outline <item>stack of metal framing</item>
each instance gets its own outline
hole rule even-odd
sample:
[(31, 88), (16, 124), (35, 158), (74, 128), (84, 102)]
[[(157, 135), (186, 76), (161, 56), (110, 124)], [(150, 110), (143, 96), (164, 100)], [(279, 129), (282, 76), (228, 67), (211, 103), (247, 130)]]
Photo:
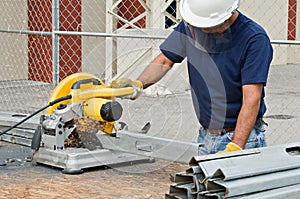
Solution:
[[(16, 144), (27, 146), (31, 146), (32, 137), (33, 137), (35, 130), (39, 124), (39, 117), (34, 117), (36, 118), (32, 118), (19, 126), (2, 135), (0, 135), (0, 141), (4, 141)], [(4, 112), (0, 112), (0, 132), (1, 132), (7, 129), (16, 124), (29, 115), (23, 114), (12, 113)]]
[(214, 198), (218, 199), (227, 198), (237, 199), (241, 198), (246, 199), (295, 199), (300, 197), (300, 143), (293, 143), (284, 145), (274, 146), (256, 149), (252, 149), (236, 152), (203, 156), (195, 156), (190, 162), (190, 167), (187, 171), (175, 174), (175, 183), (170, 186), (169, 193), (164, 197), (167, 199), (207, 199)]

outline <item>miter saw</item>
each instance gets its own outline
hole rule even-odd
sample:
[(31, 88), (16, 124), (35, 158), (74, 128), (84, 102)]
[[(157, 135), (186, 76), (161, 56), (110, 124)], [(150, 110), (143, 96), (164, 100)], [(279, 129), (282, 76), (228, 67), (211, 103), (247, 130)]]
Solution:
[[(129, 132), (126, 124), (121, 122), (117, 122), (121, 117), (123, 109), (121, 105), (115, 98), (130, 97), (134, 92), (133, 87), (117, 88), (112, 88), (95, 76), (87, 73), (76, 73), (62, 80), (53, 91), (48, 102), (52, 102), (58, 99), (65, 98), (65, 100), (47, 108), (45, 114), (41, 115), (40, 119), (40, 123), (35, 132), (32, 140), (31, 147), (34, 151), (33, 158), (34, 162), (62, 168), (65, 173), (75, 173), (82, 172), (83, 169), (97, 166), (108, 165), (145, 160), (145, 162), (154, 158), (159, 158), (181, 162), (187, 162), (198, 153), (199, 143), (182, 142), (170, 139), (155, 137), (147, 135), (150, 125), (148, 122), (139, 132)], [(96, 128), (90, 130), (93, 124)], [(83, 126), (87, 128), (78, 129)]]

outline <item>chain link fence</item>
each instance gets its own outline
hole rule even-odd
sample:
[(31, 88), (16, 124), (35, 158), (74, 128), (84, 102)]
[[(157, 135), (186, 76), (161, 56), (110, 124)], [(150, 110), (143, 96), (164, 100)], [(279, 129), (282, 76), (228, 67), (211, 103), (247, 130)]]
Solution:
[[(34, 0), (1, 0), (0, 5), (0, 69), (0, 95), (1, 101), (0, 112), (31, 113), (46, 104), (53, 88), (64, 78), (71, 74), (78, 72), (86, 72), (96, 75), (108, 83), (113, 79), (123, 76), (135, 79), (142, 70), (159, 52), (158, 46), (180, 21), (180, 15), (178, 11), (179, 0), (165, 0), (161, 1), (139, 0), (52, 0), (45, 1)], [(277, 0), (241, 0), (239, 10), (262, 25), (268, 32), (272, 41), (274, 49), (274, 57), (270, 73), (266, 100), (269, 108), (266, 117), (269, 127), (269, 135), (270, 144), (276, 144), (296, 141), (300, 141), (296, 131), (299, 127), (299, 79), (299, 34), (296, 28), (300, 14), (296, 0), (283, 1)], [(177, 131), (192, 131), (192, 138), (196, 134), (198, 126), (196, 120), (190, 118), (193, 111), (189, 97), (189, 88), (186, 71), (182, 64), (174, 67), (175, 69), (156, 85), (146, 90), (143, 98), (135, 103), (129, 102), (123, 102), (128, 108), (127, 119), (136, 124), (140, 121), (150, 120), (159, 124), (160, 127), (153, 130), (159, 132), (170, 131), (171, 126), (176, 126)], [(141, 117), (137, 112), (143, 112), (146, 102), (159, 101), (159, 105), (155, 107), (150, 106), (152, 111), (157, 112), (163, 110), (163, 117), (153, 118), (149, 111)], [(173, 99), (172, 96), (176, 96), (178, 107), (184, 109), (178, 113), (165, 108), (170, 103), (167, 99)], [(171, 116), (175, 114), (181, 118)], [(149, 96), (154, 98), (146, 100)], [(178, 80), (174, 81), (175, 75)], [(165, 97), (164, 101), (159, 99)]]

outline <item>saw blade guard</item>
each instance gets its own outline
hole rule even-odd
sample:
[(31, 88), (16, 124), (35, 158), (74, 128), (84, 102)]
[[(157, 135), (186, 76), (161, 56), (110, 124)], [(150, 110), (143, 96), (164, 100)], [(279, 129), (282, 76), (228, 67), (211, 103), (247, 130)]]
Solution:
[[(51, 94), (48, 102), (50, 102), (59, 98), (63, 96), (69, 95), (71, 91), (72, 86), (76, 81), (89, 78), (98, 78), (93, 75), (86, 73), (76, 73), (67, 77), (60, 82), (55, 88), (52, 92)], [(53, 114), (54, 110), (62, 103), (58, 103), (46, 109), (46, 114)], [(71, 103), (72, 99), (62, 102), (65, 104), (70, 103)]]
[(59, 98), (67, 95), (71, 95), (72, 99), (56, 104), (46, 109), (46, 114), (53, 114), (55, 109), (62, 104), (75, 103), (80, 103), (92, 98), (103, 98), (112, 100), (116, 97), (120, 97), (133, 94), (134, 90), (132, 87), (120, 88), (112, 88), (109, 86), (104, 84), (104, 82), (97, 77), (91, 74), (81, 72), (83, 73), (76, 73), (69, 76), (62, 80), (55, 88), (50, 96), (49, 101), (50, 102)]
[(112, 88), (104, 84), (104, 82), (97, 77), (93, 75), (86, 73), (78, 73), (71, 75), (61, 81), (53, 91), (49, 100), (50, 102), (60, 97), (68, 95), (72, 96), (71, 99), (65, 101), (57, 104), (55, 106), (49, 107), (46, 111), (47, 116), (53, 114), (57, 116), (59, 115), (66, 116), (69, 120), (76, 119), (72, 116), (75, 110), (77, 116), (83, 117), (91, 120), (95, 120), (100, 122), (100, 128), (104, 133), (111, 134), (114, 128), (114, 122), (121, 118), (122, 112), (123, 110), (121, 106), (115, 99), (116, 97), (120, 97), (132, 95), (134, 93), (134, 89), (132, 87), (118, 88)]

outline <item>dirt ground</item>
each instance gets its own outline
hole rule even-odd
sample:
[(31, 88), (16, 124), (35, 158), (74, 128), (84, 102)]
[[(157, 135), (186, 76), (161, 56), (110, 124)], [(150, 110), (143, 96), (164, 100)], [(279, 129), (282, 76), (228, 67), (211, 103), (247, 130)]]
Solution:
[[(131, 165), (114, 166), (113, 168), (103, 167), (86, 170), (81, 174), (73, 175), (63, 174), (59, 169), (41, 165), (33, 166), (32, 163), (23, 161), (27, 155), (31, 155), (28, 147), (24, 147), (4, 142), (0, 142), (0, 147), (1, 153), (0, 160), (0, 199), (17, 199), (21, 198), (32, 199), (47, 198), (51, 199), (60, 198), (88, 198), (111, 199), (156, 199), (163, 198), (168, 191), (171, 184), (170, 175), (186, 170), (188, 165), (172, 162), (157, 160), (153, 163), (142, 163)], [(22, 162), (15, 161), (7, 162), (8, 158), (12, 160), (22, 160)], [(11, 154), (18, 154), (17, 157), (12, 157)]]

